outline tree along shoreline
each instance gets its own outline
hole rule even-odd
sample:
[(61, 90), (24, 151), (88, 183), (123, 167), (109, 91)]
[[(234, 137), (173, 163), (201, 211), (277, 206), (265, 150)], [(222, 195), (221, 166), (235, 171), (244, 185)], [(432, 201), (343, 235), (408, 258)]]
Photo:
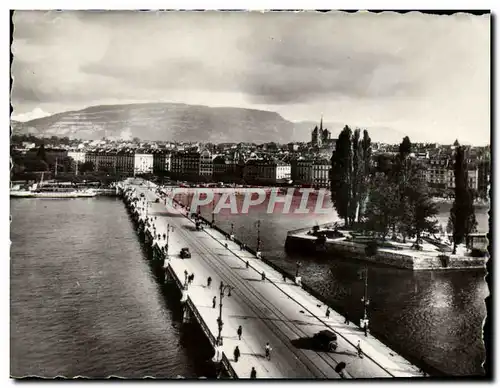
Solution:
[[(347, 125), (339, 135), (331, 160), (331, 200), (339, 216), (344, 222), (344, 228), (354, 228), (372, 232), (384, 241), (401, 236), (404, 245), (407, 241), (414, 241), (414, 248), (420, 251), (423, 235), (427, 234), (434, 235), (443, 231), (436, 218), (438, 214), (437, 201), (432, 197), (425, 179), (425, 166), (412, 157), (412, 145), (409, 137), (404, 137), (399, 147), (399, 152), (383, 165), (372, 165), (371, 140), (367, 130), (363, 131), (362, 138), (360, 129), (352, 131)], [(467, 156), (464, 148), (456, 140), (454, 157), (455, 193), (446, 232), (452, 235), (453, 255), (461, 243), (468, 240), (469, 235), (477, 231), (477, 222), (475, 218), (473, 202), (474, 198), (473, 191), (468, 187), (467, 166)]]

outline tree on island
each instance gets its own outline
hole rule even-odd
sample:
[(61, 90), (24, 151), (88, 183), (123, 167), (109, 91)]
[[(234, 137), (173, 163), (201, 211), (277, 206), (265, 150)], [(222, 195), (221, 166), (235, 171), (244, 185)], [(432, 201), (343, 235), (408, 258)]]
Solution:
[(397, 191), (387, 175), (378, 174), (372, 181), (368, 204), (366, 211), (365, 225), (368, 230), (378, 233), (385, 242), (386, 237), (390, 230), (391, 226), (395, 224), (398, 216), (397, 199)]
[(351, 144), (352, 130), (346, 125), (339, 135), (336, 144), (336, 148), (332, 155), (331, 161), (332, 165), (331, 172), (331, 199), (339, 217), (343, 218), (346, 226), (350, 225), (350, 210), (353, 206), (349, 203), (352, 199), (351, 175), (352, 169), (352, 148)]
[(399, 151), (396, 157), (393, 165), (392, 178), (398, 193), (397, 203), (399, 216), (394, 221), (396, 222), (392, 225), (393, 235), (395, 239), (396, 231), (397, 229), (403, 236), (404, 243), (410, 231), (411, 216), (410, 212), (409, 193), (409, 184), (414, 172), (414, 166), (412, 165), (410, 157), (412, 146), (411, 142), (408, 136), (405, 136), (399, 146)]
[(363, 130), (363, 139), (358, 144), (359, 153), (360, 158), (358, 172), (358, 176), (356, 181), (358, 185), (357, 189), (358, 197), (357, 195), (358, 203), (355, 220), (363, 219), (368, 195), (371, 176), (371, 163), (372, 155), (371, 140), (367, 130)]
[(456, 254), (457, 245), (461, 244), (469, 235), (477, 229), (477, 222), (475, 216), (473, 204), (473, 195), (468, 185), (468, 174), (464, 148), (461, 146), (457, 146), (455, 154), (454, 174), (455, 180), (455, 198), (450, 213), (449, 223), (451, 224), (453, 236), (453, 254)]
[(437, 226), (438, 222), (435, 217), (438, 213), (438, 209), (428, 193), (427, 187), (424, 183), (418, 176), (414, 175), (411, 180), (411, 185), (408, 189), (408, 213), (409, 215), (407, 227), (406, 229), (410, 237), (415, 237), (416, 241), (414, 247), (420, 249), (421, 236), (424, 231), (434, 235), (438, 230)]
[(331, 160), (332, 165), (331, 172), (331, 198), (335, 208), (339, 216), (344, 219), (346, 226), (352, 225), (359, 218), (360, 212), (362, 212), (361, 206), (365, 200), (367, 195), (367, 191), (371, 153), (371, 141), (366, 130), (361, 140), (360, 129), (355, 129), (354, 134), (349, 127), (345, 126), (336, 142), (336, 151), (333, 152)]

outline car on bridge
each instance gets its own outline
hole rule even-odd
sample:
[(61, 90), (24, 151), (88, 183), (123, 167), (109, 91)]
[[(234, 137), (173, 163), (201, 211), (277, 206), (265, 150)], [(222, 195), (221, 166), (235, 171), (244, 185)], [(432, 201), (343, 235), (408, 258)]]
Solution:
[(336, 334), (329, 330), (322, 330), (315, 334), (312, 338), (313, 345), (316, 349), (321, 350), (332, 352), (336, 350), (338, 346), (337, 338)]
[(191, 254), (189, 250), (189, 248), (185, 247), (183, 248), (182, 248), (180, 252), (180, 256), (182, 259), (191, 258)]

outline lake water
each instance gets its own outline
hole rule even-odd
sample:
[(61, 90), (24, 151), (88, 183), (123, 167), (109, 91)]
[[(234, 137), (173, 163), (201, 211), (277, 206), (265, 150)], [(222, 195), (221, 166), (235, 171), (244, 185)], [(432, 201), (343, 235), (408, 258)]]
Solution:
[(189, 377), (206, 376), (210, 368), (206, 361), (210, 355), (200, 349), (199, 340), (182, 326), (174, 308), (166, 306), (163, 296), (154, 280), (138, 239), (121, 200), (105, 198), (68, 200), (19, 199), (11, 201), (11, 330), (11, 376), (33, 375), (51, 377), (59, 375), (70, 377), (76, 376), (103, 377), (114, 375), (139, 378), (146, 376), (174, 378), (178, 375)]

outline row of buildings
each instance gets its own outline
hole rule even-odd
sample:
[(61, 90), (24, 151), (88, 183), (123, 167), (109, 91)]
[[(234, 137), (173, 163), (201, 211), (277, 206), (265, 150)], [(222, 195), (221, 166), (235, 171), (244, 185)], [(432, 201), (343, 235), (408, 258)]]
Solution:
[[(59, 162), (64, 161), (71, 166), (70, 171), (97, 171), (131, 176), (143, 174), (167, 175), (182, 180), (191, 180), (223, 182), (241, 182), (260, 184), (269, 184), (290, 183), (318, 187), (330, 187), (331, 154), (335, 151), (336, 139), (332, 139), (330, 131), (323, 127), (323, 120), (313, 129), (308, 143), (282, 145), (270, 143), (259, 146), (245, 143), (199, 144), (175, 144), (159, 145), (155, 143), (129, 145), (125, 143), (98, 141), (72, 148), (45, 149), (43, 153)], [(444, 193), (452, 191), (454, 187), (453, 156), (457, 143), (452, 145), (418, 144), (413, 145), (414, 151), (411, 157), (424, 167), (421, 171), (422, 176), (437, 193)], [(486, 193), (490, 178), (490, 156), (488, 147), (469, 147), (467, 150), (469, 187), (481, 193)], [(374, 143), (372, 149), (374, 158), (379, 155), (393, 157), (398, 151), (398, 145), (386, 145)], [(37, 154), (37, 149), (31, 144), (22, 144), (24, 151), (18, 151), (24, 154)]]
[(75, 165), (91, 164), (93, 171), (102, 171), (127, 175), (154, 174), (165, 174), (177, 178), (222, 181), (244, 181), (249, 183), (276, 184), (293, 182), (299, 184), (323, 187), (329, 187), (329, 172), (331, 165), (329, 159), (311, 158), (300, 158), (296, 160), (286, 161), (271, 157), (267, 158), (251, 157), (246, 159), (240, 155), (215, 155), (206, 149), (175, 152), (160, 150), (123, 149), (123, 150), (68, 151), (67, 156), (73, 160)]
[[(294, 159), (290, 158), (281, 159), (270, 157), (260, 157), (253, 155), (246, 157), (237, 153), (229, 155), (216, 155), (206, 149), (175, 152), (160, 150), (125, 149), (119, 150), (69, 151), (68, 156), (78, 163), (91, 162), (95, 171), (106, 171), (130, 175), (141, 174), (166, 174), (175, 177), (190, 179), (202, 179), (218, 181), (235, 180), (243, 180), (249, 182), (271, 184), (292, 181), (296, 184), (308, 185), (320, 187), (329, 187), (331, 162), (328, 158), (300, 156)], [(434, 189), (453, 190), (455, 181), (453, 167), (453, 159), (448, 157), (432, 157), (419, 161), (424, 165), (423, 176), (428, 184)], [(469, 162), (468, 169), (469, 187), (479, 191), (486, 190), (489, 181), (490, 171), (490, 160), (477, 160)]]

